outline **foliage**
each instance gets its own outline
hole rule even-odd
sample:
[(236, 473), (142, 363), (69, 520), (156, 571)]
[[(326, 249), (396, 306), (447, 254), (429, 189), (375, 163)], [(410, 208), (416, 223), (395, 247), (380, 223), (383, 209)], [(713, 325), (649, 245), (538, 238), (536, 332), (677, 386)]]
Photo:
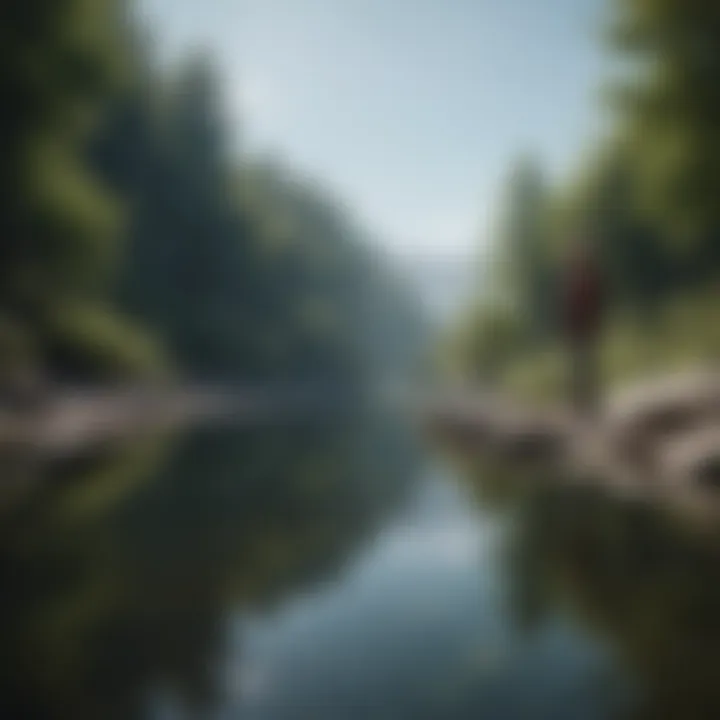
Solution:
[(551, 276), (547, 252), (548, 200), (541, 170), (534, 160), (527, 158), (518, 163), (510, 177), (506, 213), (500, 233), (500, 241), (495, 262), (500, 279), (506, 283), (507, 300), (514, 306), (517, 317), (516, 322), (522, 331), (518, 341), (532, 343), (547, 334), (550, 329), (553, 308)]
[(157, 375), (173, 367), (190, 380), (235, 380), (316, 379), (357, 388), (372, 375), (404, 367), (422, 342), (423, 328), (410, 297), (370, 254), (365, 233), (333, 197), (284, 165), (233, 151), (237, 138), (227, 133), (220, 80), (210, 57), (200, 54), (184, 58), (176, 67), (161, 71), (143, 29), (122, 0), (65, 0), (55, 3), (8, 3), (2, 12), (3, 96), (7, 101), (2, 120), (0, 311), (9, 332), (48, 376), (61, 380), (105, 381)]
[[(190, 57), (169, 79), (157, 78), (146, 52), (140, 52), (134, 80), (93, 144), (92, 156), (104, 179), (121, 196), (131, 198), (125, 256), (118, 274), (118, 302), (137, 320), (160, 337), (184, 374), (193, 379), (325, 381), (353, 387), (386, 365), (402, 365), (416, 352), (423, 327), (410, 298), (397, 290), (394, 281), (374, 263), (364, 234), (338, 201), (288, 167), (269, 159), (230, 154), (217, 75), (211, 60), (204, 56)], [(373, 325), (390, 326), (384, 336), (398, 338), (390, 351), (373, 332)]]
[[(717, 201), (720, 191), (720, 148), (716, 131), (720, 109), (720, 17), (714, 4), (681, 0), (632, 0), (616, 3), (611, 46), (628, 60), (629, 71), (616, 89), (617, 121), (613, 133), (578, 168), (571, 183), (542, 193), (539, 170), (523, 160), (510, 182), (508, 210), (495, 253), (507, 268), (503, 292), (516, 298), (515, 313), (526, 340), (517, 344), (505, 376), (514, 387), (563, 393), (564, 351), (558, 329), (559, 306), (550, 288), (564, 283), (563, 257), (569, 245), (578, 239), (595, 240), (606, 281), (610, 327), (604, 351), (607, 375), (611, 379), (715, 355), (716, 289), (720, 276), (720, 218)], [(480, 367), (486, 354), (482, 319), (489, 309), (481, 307), (460, 332), (476, 339), (464, 343), (465, 365)], [(498, 276), (497, 264), (488, 268), (489, 276)]]
[[(684, 295), (671, 302), (666, 302), (651, 323), (632, 314), (618, 316), (610, 326), (600, 350), (604, 386), (611, 387), (641, 379), (645, 375), (676, 371), (692, 366), (716, 363), (720, 355), (720, 335), (717, 322), (717, 296), (711, 291)], [(567, 357), (562, 348), (549, 342), (545, 347), (526, 356), (516, 356), (505, 366), (501, 381), (520, 394), (548, 400), (562, 396), (566, 389)]]
[(620, 95), (625, 113), (626, 130), (641, 179), (641, 189), (651, 211), (675, 230), (678, 238), (694, 248), (709, 241), (720, 225), (717, 200), (720, 189), (720, 146), (716, 131), (720, 110), (718, 79), (720, 72), (720, 11), (715, 4), (692, 0), (633, 0), (616, 3), (616, 21), (613, 31), (614, 42), (636, 66), (635, 81), (624, 86)]
[(60, 330), (54, 326), (54, 309), (58, 303), (91, 309), (105, 300), (118, 243), (117, 204), (104, 190), (83, 157), (84, 142), (102, 108), (121, 78), (122, 54), (114, 28), (122, 18), (121, 5), (113, 0), (62, 0), (50, 3), (34, 1), (4, 4), (0, 19), (3, 73), (0, 88), (4, 99), (0, 133), (3, 162), (0, 174), (0, 237), (0, 306), (7, 320), (33, 341), (38, 366), (54, 374), (63, 374), (55, 367), (46, 340)]

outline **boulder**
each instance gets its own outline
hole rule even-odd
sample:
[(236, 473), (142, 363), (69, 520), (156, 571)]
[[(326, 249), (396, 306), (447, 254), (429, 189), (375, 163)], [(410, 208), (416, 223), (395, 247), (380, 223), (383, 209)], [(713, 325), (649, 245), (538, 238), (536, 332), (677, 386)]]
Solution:
[(662, 476), (667, 483), (688, 485), (693, 484), (708, 488), (720, 489), (720, 422), (712, 426), (695, 430), (672, 440), (658, 449), (658, 464), (661, 470)]

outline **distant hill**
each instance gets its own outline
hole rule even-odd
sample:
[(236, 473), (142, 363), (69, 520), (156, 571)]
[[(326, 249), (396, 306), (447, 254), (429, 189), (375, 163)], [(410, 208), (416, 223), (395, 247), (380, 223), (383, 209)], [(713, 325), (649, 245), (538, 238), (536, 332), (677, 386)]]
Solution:
[(467, 305), (472, 295), (477, 293), (480, 274), (479, 268), (472, 258), (438, 255), (434, 256), (424, 255), (412, 255), (397, 258), (396, 267), (412, 284), (419, 288), (420, 294), (427, 311), (434, 322), (441, 323), (445, 322)]

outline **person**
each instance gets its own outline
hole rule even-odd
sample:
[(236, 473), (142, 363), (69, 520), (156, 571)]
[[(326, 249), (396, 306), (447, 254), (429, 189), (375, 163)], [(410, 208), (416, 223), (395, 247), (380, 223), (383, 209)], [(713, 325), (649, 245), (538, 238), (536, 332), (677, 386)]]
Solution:
[(564, 282), (564, 330), (569, 347), (570, 365), (570, 398), (575, 410), (580, 416), (595, 417), (600, 409), (600, 379), (598, 342), (602, 324), (604, 305), (603, 284), (600, 265), (595, 245), (585, 239), (573, 244), (569, 255)]

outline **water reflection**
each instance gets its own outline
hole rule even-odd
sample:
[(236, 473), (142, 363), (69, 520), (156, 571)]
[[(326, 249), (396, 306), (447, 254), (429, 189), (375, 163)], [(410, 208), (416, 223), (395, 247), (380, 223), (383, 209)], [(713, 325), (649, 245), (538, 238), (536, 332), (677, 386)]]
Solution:
[(0, 716), (10, 718), (127, 718), (151, 716), (159, 706), (181, 707), (193, 716), (219, 704), (229, 618), (240, 608), (266, 607), (318, 579), (327, 579), (398, 503), (412, 474), (406, 439), (376, 419), (354, 418), (329, 427), (306, 425), (287, 428), (198, 432), (182, 440), (154, 440), (109, 454), (57, 463), (26, 462), (25, 484), (33, 489), (20, 501), (6, 504), (0, 540), (2, 671), (0, 678)]
[(703, 524), (701, 532), (652, 505), (585, 488), (563, 486), (537, 472), (518, 475), (466, 459), (458, 473), (424, 454), (415, 439), (393, 419), (373, 415), (282, 427), (204, 429), (182, 437), (164, 437), (62, 462), (20, 455), (2, 458), (6, 481), (0, 511), (0, 718), (84, 720), (97, 718), (303, 720), (358, 720), (369, 718), (466, 720), (702, 718), (720, 715), (720, 666), (713, 658), (720, 631), (716, 616), (720, 601), (720, 535)]
[[(561, 615), (579, 623), (614, 652), (616, 670), (627, 679), (632, 699), (621, 717), (656, 719), (715, 718), (720, 716), (720, 663), (715, 656), (720, 637), (720, 525), (710, 523), (708, 513), (697, 513), (699, 493), (693, 490), (694, 504), (669, 504), (665, 494), (648, 492), (631, 500), (601, 487), (570, 487), (538, 474), (489, 473), (486, 464), (465, 462), (465, 478), (482, 506), (511, 509), (515, 518), (504, 561), (511, 579), (511, 603), (518, 626), (537, 632)], [(707, 508), (717, 503), (716, 497), (707, 497)]]
[(715, 658), (720, 634), (720, 579), (720, 537), (694, 533), (647, 504), (621, 502), (597, 492), (555, 492), (539, 498), (529, 507), (518, 543), (519, 552), (527, 556), (522, 566), (537, 579), (530, 585), (556, 601), (563, 598), (584, 621), (615, 643), (627, 668), (642, 682), (644, 698), (635, 716), (642, 718), (708, 718), (720, 716), (720, 662)]
[(513, 529), (507, 518), (480, 514), (464, 492), (436, 471), (427, 470), (403, 519), (390, 524), (346, 569), (340, 582), (257, 617), (242, 616), (238, 621), (244, 628), (245, 645), (235, 650), (235, 666), (241, 678), (253, 678), (249, 686), (237, 685), (235, 701), (218, 717), (287, 720), (318, 718), (458, 718), (608, 718), (617, 695), (603, 694), (611, 667), (604, 649), (581, 635), (572, 624), (559, 619), (532, 638), (519, 631), (506, 606), (506, 567), (499, 561)]

